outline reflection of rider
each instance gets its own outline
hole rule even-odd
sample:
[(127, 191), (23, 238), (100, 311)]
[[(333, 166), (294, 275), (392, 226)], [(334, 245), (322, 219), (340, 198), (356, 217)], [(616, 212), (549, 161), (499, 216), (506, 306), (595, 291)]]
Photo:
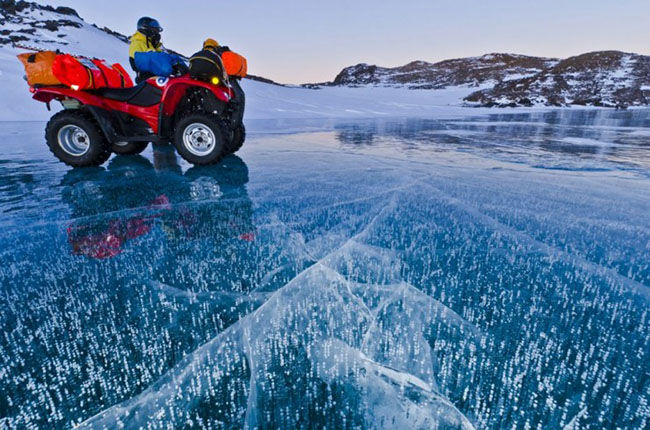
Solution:
[(255, 228), (252, 221), (252, 206), (245, 187), (248, 180), (248, 172), (245, 163), (237, 156), (226, 157), (218, 166), (189, 169), (183, 176), (173, 152), (163, 151), (157, 156), (154, 148), (154, 159), (160, 162), (155, 168), (146, 158), (139, 156), (115, 156), (109, 164), (108, 169), (72, 170), (66, 174), (62, 182), (62, 197), (71, 209), (73, 220), (67, 229), (68, 239), (71, 245), (73, 254), (99, 259), (111, 258), (123, 252), (127, 243), (149, 234), (156, 226), (160, 226), (171, 246), (192, 240), (209, 238), (221, 241), (231, 238), (248, 241), (255, 239)]

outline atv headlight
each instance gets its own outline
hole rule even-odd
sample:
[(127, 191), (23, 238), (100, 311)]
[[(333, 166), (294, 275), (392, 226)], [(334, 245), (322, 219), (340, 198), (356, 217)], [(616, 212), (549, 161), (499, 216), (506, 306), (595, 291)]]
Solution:
[(214, 85), (220, 85), (218, 84), (222, 81), (217, 77), (216, 76), (211, 78), (211, 83)]

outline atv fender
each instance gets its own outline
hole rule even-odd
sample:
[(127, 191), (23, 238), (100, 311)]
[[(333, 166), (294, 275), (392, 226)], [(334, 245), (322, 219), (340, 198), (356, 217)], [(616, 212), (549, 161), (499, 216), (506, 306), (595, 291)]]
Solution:
[(109, 143), (117, 142), (118, 134), (113, 124), (110, 114), (107, 110), (93, 106), (89, 105), (84, 108), (89, 112), (90, 112), (106, 138)]
[(175, 79), (165, 88), (162, 98), (162, 104), (161, 109), (164, 115), (169, 116), (173, 115), (178, 105), (189, 87), (200, 87), (208, 90), (219, 100), (225, 103), (229, 103), (232, 98), (232, 94), (231, 90), (221, 86), (217, 86), (183, 77)]
[(233, 95), (231, 89), (221, 86), (217, 86), (202, 82), (190, 79), (188, 76), (174, 79), (165, 87), (159, 112), (158, 125), (159, 123), (158, 135), (162, 138), (170, 137), (173, 132), (173, 128), (175, 121), (189, 112), (180, 112), (179, 108), (186, 100), (187, 91), (192, 88), (200, 88), (205, 90), (214, 97), (216, 101), (224, 106), (231, 102)]
[(65, 100), (71, 100), (76, 101), (78, 105), (78, 109), (82, 109), (91, 114), (93, 118), (99, 126), (106, 139), (110, 142), (115, 141), (117, 133), (113, 125), (109, 114), (106, 110), (89, 104), (85, 104), (84, 96), (89, 97), (84, 93), (68, 89), (58, 88), (49, 89), (45, 88), (41, 88), (33, 94), (33, 99), (46, 103), (48, 107), (53, 100), (60, 100), (66, 109), (71, 109), (66, 106)]

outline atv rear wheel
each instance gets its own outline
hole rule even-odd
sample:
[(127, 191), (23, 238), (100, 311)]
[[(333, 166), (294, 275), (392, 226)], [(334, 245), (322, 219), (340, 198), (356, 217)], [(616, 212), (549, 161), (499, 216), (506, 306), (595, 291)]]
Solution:
[(213, 115), (202, 113), (193, 113), (183, 118), (177, 123), (174, 134), (174, 145), (181, 156), (187, 161), (196, 165), (204, 165), (217, 163), (227, 152), (227, 134), (224, 123), (218, 118)]
[(139, 154), (145, 150), (148, 145), (148, 142), (114, 142), (111, 146), (111, 151), (116, 154), (127, 155), (134, 155)]
[(54, 115), (47, 124), (45, 136), (47, 144), (51, 152), (61, 161), (70, 166), (75, 167), (98, 166), (104, 163), (111, 155), (109, 146), (103, 134), (92, 118), (79, 110), (65, 110)]
[(232, 132), (232, 137), (228, 145), (228, 152), (232, 154), (238, 151), (242, 146), (245, 140), (246, 136), (246, 132), (245, 128), (243, 124), (238, 124), (240, 125), (236, 126)]

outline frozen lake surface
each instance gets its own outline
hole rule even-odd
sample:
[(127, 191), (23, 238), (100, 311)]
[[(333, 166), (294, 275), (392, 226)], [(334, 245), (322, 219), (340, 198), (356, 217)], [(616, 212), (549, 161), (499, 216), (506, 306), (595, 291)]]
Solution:
[(411, 119), (352, 121), (315, 120), (249, 121), (252, 132), (241, 153), (213, 167), (196, 168), (186, 165), (167, 147), (148, 149), (142, 157), (114, 157), (103, 168), (71, 170), (54, 159), (43, 142), (43, 123), (0, 123), (0, 428), (69, 428), (80, 423), (89, 428), (254, 428), (647, 428), (650, 424), (650, 111), (561, 110), (535, 113), (495, 112), (489, 115), (435, 120)]

